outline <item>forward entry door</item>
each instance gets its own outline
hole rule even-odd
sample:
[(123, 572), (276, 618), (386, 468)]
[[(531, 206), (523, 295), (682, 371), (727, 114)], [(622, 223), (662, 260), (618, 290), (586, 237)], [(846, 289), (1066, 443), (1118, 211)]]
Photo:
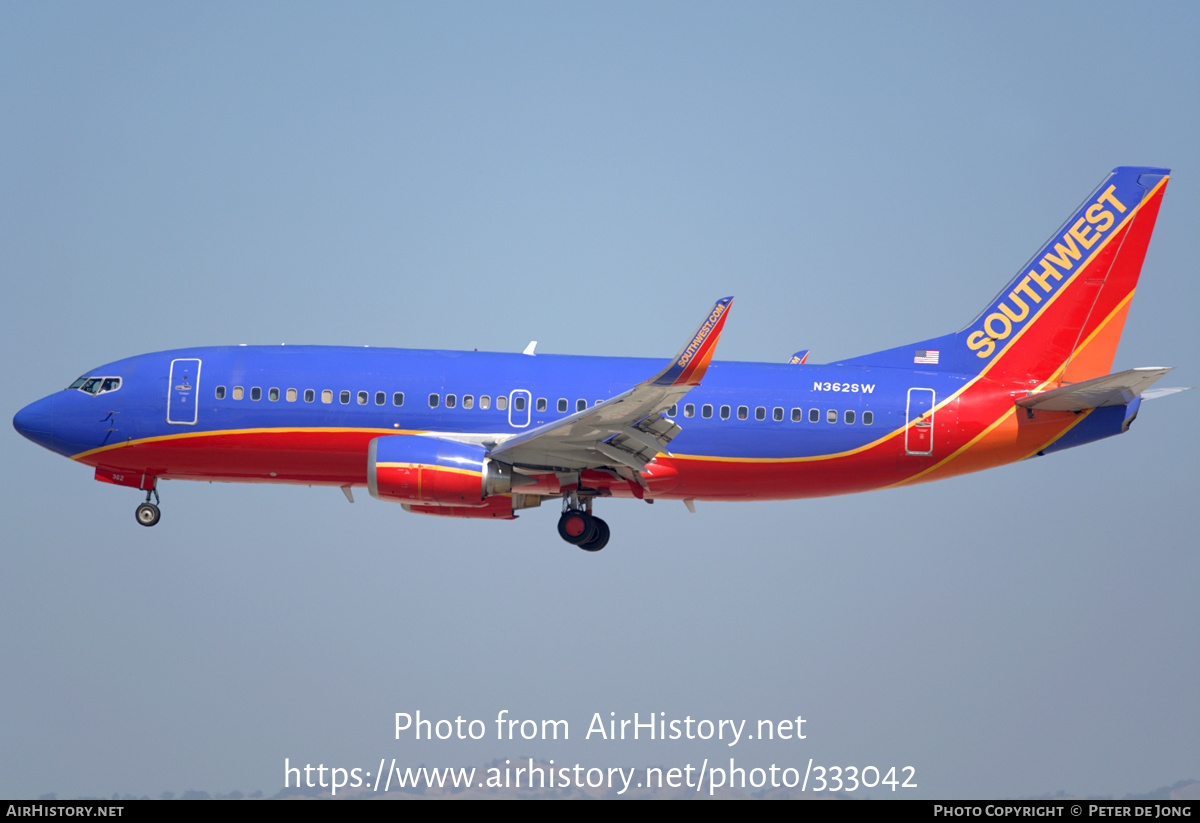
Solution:
[(167, 412), (167, 420), (168, 424), (195, 425), (198, 418), (198, 402), (201, 359), (176, 359), (171, 362), (168, 391)]

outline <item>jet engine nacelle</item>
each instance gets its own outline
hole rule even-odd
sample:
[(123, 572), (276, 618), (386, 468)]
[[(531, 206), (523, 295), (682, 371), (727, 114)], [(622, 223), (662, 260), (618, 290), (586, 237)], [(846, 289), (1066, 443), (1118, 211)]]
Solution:
[(368, 487), (371, 495), (378, 499), (425, 506), (485, 507), (487, 496), (511, 493), (512, 467), (489, 459), (483, 446), (418, 435), (390, 435), (373, 439), (369, 444), (368, 463)]

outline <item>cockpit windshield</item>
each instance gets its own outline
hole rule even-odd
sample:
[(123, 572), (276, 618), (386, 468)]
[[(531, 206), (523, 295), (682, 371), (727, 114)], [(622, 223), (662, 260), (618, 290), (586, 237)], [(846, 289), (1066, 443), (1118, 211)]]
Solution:
[(121, 377), (91, 376), (82, 376), (71, 384), (67, 389), (76, 389), (92, 395), (97, 395), (118, 390), (121, 385)]

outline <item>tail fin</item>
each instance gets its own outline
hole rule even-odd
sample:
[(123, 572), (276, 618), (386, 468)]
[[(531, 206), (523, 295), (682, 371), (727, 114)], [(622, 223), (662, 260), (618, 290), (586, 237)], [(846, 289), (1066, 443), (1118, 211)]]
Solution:
[(1169, 175), (1169, 169), (1119, 166), (1105, 179), (976, 320), (954, 336), (955, 369), (967, 373), (989, 372), (993, 376), (1073, 383), (1109, 373)]
[(1109, 373), (1169, 175), (1168, 168), (1117, 167), (1105, 179), (975, 320), (959, 332), (848, 360), (841, 363), (912, 368), (915, 364), (933, 370), (1046, 382), (1077, 382)]

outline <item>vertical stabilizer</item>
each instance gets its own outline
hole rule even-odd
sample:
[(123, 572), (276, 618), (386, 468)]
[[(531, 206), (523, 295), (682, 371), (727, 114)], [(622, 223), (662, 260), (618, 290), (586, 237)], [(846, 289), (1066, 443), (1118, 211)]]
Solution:
[(955, 371), (1021, 379), (1075, 382), (1109, 373), (1169, 175), (1168, 168), (1118, 167), (1105, 179), (976, 320), (954, 336)]

